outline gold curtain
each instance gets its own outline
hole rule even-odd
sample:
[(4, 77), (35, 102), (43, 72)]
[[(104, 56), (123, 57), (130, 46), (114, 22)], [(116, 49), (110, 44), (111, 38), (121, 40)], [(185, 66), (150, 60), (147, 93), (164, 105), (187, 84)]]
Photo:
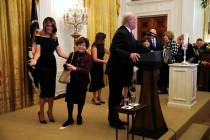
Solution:
[(97, 32), (104, 32), (106, 35), (106, 47), (109, 47), (110, 45), (111, 40), (116, 30), (117, 26), (118, 15), (119, 15), (120, 0), (84, 0), (85, 7), (89, 8), (88, 9), (88, 17), (87, 34), (88, 38), (90, 41), (90, 43), (93, 43), (95, 36)]
[(31, 4), (31, 0), (0, 0), (0, 30), (1, 28), (0, 37), (0, 69), (2, 70), (3, 76), (2, 84), (0, 87), (0, 113), (11, 111), (18, 109), (23, 108), (27, 106), (31, 103), (30, 96), (28, 91), (27, 64), (26, 60), (27, 50), (27, 43), (29, 32), (28, 34), (30, 24)]
[[(209, 27), (210, 29), (209, 24), (209, 17), (210, 9), (208, 5), (204, 10), (204, 29), (203, 27), (204, 33), (203, 31), (204, 37), (204, 41), (208, 41), (210, 36), (209, 34), (210, 34), (209, 30), (210, 31)], [(210, 3), (210, 0), (207, 1)]]
[[(108, 48), (110, 47), (110, 44), (113, 36), (116, 30), (118, 22), (118, 18), (120, 5), (120, 0), (84, 0), (84, 4), (88, 9), (88, 19), (87, 32), (87, 36), (90, 41), (91, 45), (95, 39), (95, 36), (97, 32), (103, 32), (106, 34), (106, 38), (105, 47)], [(107, 76), (104, 75), (104, 80), (106, 85), (108, 84), (108, 80)], [(107, 57), (107, 56), (108, 55), (104, 56)]]

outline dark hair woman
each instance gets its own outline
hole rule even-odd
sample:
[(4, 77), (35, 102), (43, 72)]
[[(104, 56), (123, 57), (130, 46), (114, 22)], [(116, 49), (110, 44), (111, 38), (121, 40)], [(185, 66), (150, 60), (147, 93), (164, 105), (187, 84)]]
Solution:
[(89, 89), (90, 92), (93, 92), (93, 96), (92, 100), (93, 104), (98, 105), (102, 104), (100, 103), (104, 103), (106, 102), (101, 99), (102, 88), (105, 86), (103, 79), (104, 74), (103, 65), (103, 64), (107, 62), (107, 60), (104, 60), (104, 57), (105, 53), (109, 53), (109, 49), (108, 51), (104, 46), (105, 46), (105, 42), (106, 34), (100, 32), (96, 34), (94, 43), (92, 44), (91, 53), (93, 61), (93, 65), (91, 71), (91, 81)]
[(68, 59), (67, 60), (66, 64), (64, 64), (64, 68), (71, 71), (71, 81), (68, 85), (67, 83), (66, 94), (66, 98), (68, 113), (68, 118), (66, 122), (64, 122), (64, 123), (60, 129), (63, 129), (67, 127), (72, 124), (74, 123), (72, 112), (73, 114), (73, 108), (74, 104), (78, 104), (77, 124), (80, 125), (82, 124), (82, 112), (85, 101), (88, 83), (90, 82), (89, 75), (92, 65), (92, 61), (91, 56), (87, 51), (88, 47), (89, 47), (89, 43), (88, 39), (84, 37), (80, 37), (76, 42), (76, 50), (78, 50), (74, 53), (71, 53)]
[(48, 115), (49, 121), (54, 122), (55, 122), (53, 114), (53, 106), (55, 93), (56, 79), (56, 60), (54, 55), (54, 51), (61, 57), (66, 59), (69, 57), (65, 55), (61, 52), (61, 48), (59, 46), (58, 39), (56, 36), (57, 29), (55, 20), (51, 17), (48, 17), (44, 19), (43, 23), (43, 27), (42, 31), (38, 33), (35, 37), (36, 47), (35, 52), (32, 59), (29, 60), (29, 64), (36, 67), (40, 84), (41, 91), (40, 96), (40, 109), (38, 112), (38, 116), (40, 123), (45, 124), (47, 123), (44, 117), (44, 108), (45, 102), (48, 102), (48, 109), (47, 113)]

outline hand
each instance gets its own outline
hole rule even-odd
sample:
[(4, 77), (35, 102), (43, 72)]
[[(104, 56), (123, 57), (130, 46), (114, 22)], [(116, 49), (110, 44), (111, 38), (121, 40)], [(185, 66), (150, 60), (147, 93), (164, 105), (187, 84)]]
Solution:
[(37, 61), (37, 59), (30, 59), (28, 62), (29, 65), (32, 66), (36, 65)]
[(140, 56), (140, 54), (136, 53), (132, 53), (131, 52), (130, 57), (132, 60), (132, 62), (137, 62), (139, 60)]
[(103, 60), (103, 64), (104, 62), (106, 64), (108, 60)]
[(209, 63), (206, 61), (202, 61), (201, 64), (206, 65)]
[(71, 64), (66, 64), (68, 69), (69, 70), (73, 70), (74, 72), (77, 68)]

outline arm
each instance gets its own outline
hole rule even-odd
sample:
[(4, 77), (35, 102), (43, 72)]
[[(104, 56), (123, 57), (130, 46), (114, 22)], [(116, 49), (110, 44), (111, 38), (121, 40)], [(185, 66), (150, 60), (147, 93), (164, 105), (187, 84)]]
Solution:
[(130, 63), (129, 62), (129, 61), (136, 62), (140, 57), (140, 55), (138, 53), (132, 52), (131, 51), (134, 44), (136, 47), (136, 42), (132, 42), (134, 43), (132, 44), (131, 40), (128, 39), (128, 34), (126, 32), (122, 31), (118, 31), (115, 35), (112, 41), (112, 46), (111, 44), (110, 50), (111, 54), (113, 54), (118, 57), (122, 61)]
[(83, 66), (77, 67), (73, 65), (69, 64), (67, 65), (71, 67), (70, 69), (74, 71), (80, 72), (86, 74), (88, 74), (90, 72), (92, 65), (92, 60), (91, 55), (87, 54), (82, 61), (84, 62), (81, 62), (85, 64), (81, 65)]
[(90, 71), (92, 67), (92, 60), (90, 55), (86, 55), (88, 56), (85, 56), (83, 62), (84, 60), (84, 66), (82, 67), (76, 67), (76, 71), (88, 74)]
[[(63, 66), (65, 70), (72, 70), (73, 66), (72, 68), (73, 65), (69, 65), (72, 63), (74, 55), (74, 52), (71, 52), (68, 58), (67, 59), (67, 60)], [(67, 64), (68, 64), (68, 65), (67, 66)]]
[[(72, 71), (75, 71), (88, 74), (90, 71), (92, 67), (92, 61), (91, 54), (90, 56), (89, 54), (85, 56), (82, 61), (84, 62), (81, 62), (85, 64), (81, 65), (83, 66), (77, 67), (71, 64), (64, 64), (64, 68)], [(67, 61), (71, 58), (69, 57)]]
[(41, 54), (41, 46), (38, 44), (37, 44), (35, 52), (32, 59), (29, 60), (29, 65), (33, 66), (36, 65), (37, 61), (39, 58)]
[(109, 49), (105, 48), (104, 47), (104, 51), (106, 54), (110, 54), (110, 53)]
[(63, 58), (66, 59), (69, 57), (67, 56), (66, 55), (62, 53), (61, 49), (58, 45), (56, 48), (56, 52), (58, 55), (58, 56)]
[(96, 46), (93, 46), (91, 50), (92, 54), (93, 61), (101, 63), (105, 63), (105, 60), (101, 59), (100, 60), (97, 56), (97, 50)]

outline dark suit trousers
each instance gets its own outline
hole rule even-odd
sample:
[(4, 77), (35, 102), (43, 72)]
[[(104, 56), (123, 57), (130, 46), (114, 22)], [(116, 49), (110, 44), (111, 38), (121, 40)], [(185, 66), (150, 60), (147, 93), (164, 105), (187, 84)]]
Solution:
[(166, 90), (168, 86), (169, 78), (169, 67), (167, 63), (164, 63), (161, 69), (160, 70), (160, 78), (158, 82), (159, 89), (162, 90)]
[(119, 79), (115, 74), (115, 77), (113, 73), (113, 75), (108, 75), (109, 83), (109, 99), (108, 103), (109, 111), (108, 117), (109, 123), (114, 123), (114, 125), (119, 117), (118, 113), (115, 111), (114, 107), (120, 105), (120, 103), (122, 99), (122, 91), (123, 87), (121, 83), (119, 81), (120, 77)]

